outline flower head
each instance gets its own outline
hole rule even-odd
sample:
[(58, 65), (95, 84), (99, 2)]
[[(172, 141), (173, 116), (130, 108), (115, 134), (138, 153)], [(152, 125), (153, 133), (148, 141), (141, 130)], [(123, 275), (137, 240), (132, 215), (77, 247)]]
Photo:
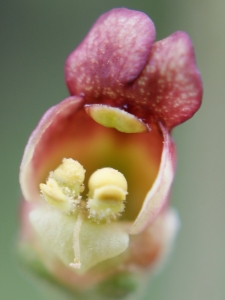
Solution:
[(196, 67), (193, 48), (190, 39), (185, 32), (177, 32), (165, 39), (154, 43), (155, 29), (151, 20), (143, 13), (122, 8), (113, 10), (101, 16), (94, 25), (82, 43), (71, 53), (66, 62), (65, 71), (66, 82), (71, 96), (47, 111), (28, 141), (21, 166), (20, 181), (24, 198), (27, 202), (23, 203), (23, 233), (22, 240), (33, 245), (37, 255), (42, 261), (46, 269), (64, 284), (80, 288), (87, 277), (90, 286), (119, 274), (137, 272), (151, 268), (160, 261), (171, 244), (177, 228), (177, 217), (169, 208), (168, 203), (170, 190), (175, 171), (175, 147), (170, 134), (172, 128), (188, 119), (194, 114), (201, 104), (202, 88), (200, 75)]

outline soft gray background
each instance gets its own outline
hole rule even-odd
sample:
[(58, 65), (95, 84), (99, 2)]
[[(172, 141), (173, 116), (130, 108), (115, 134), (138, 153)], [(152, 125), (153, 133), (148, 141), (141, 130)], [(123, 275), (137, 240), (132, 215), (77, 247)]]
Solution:
[(68, 94), (64, 83), (63, 72), (64, 61), (67, 56), (83, 38), (92, 24), (100, 14), (114, 7), (126, 7), (143, 11), (149, 15), (155, 23), (157, 31), (157, 40), (165, 37), (177, 30), (183, 30), (189, 33), (195, 46), (197, 61), (203, 76), (204, 86), (204, 100), (202, 108), (191, 120), (174, 130), (174, 135), (178, 150), (178, 168), (173, 191), (172, 205), (178, 209), (182, 222), (182, 226), (172, 259), (163, 273), (153, 280), (146, 299), (169, 300), (225, 300), (225, 205), (224, 201), (225, 181), (225, 160), (224, 119), (225, 105), (224, 101), (225, 73), (225, 0), (170, 0), (140, 0), (136, 1), (102, 0), (97, 1), (91, 0), (2, 0), (0, 4), (1, 40), (0, 72), (1, 76), (0, 85), (0, 182), (1, 186), (0, 217), (0, 299), (7, 300), (39, 300), (43, 298), (16, 265), (13, 254), (18, 226), (18, 206), (20, 195), (18, 180), (19, 166), (25, 145), (31, 132), (46, 109), (65, 98)]

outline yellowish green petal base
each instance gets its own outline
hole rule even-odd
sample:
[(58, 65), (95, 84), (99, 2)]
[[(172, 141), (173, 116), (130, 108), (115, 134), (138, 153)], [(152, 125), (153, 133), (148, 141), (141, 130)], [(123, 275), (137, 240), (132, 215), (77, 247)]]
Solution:
[(85, 108), (86, 111), (91, 117), (93, 119), (98, 123), (106, 127), (113, 128), (114, 128), (121, 132), (128, 133), (136, 133), (145, 132), (150, 130), (147, 124), (146, 124), (140, 119), (139, 119), (133, 115), (123, 110), (118, 108), (100, 104), (94, 104), (92, 105), (87, 105)]

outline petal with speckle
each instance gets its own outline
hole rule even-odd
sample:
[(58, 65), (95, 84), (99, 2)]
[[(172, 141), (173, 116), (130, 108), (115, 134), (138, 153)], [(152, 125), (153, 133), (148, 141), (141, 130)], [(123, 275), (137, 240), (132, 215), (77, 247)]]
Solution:
[(202, 83), (200, 74), (196, 66), (193, 47), (189, 36), (183, 32), (176, 32), (167, 38), (155, 43), (150, 54), (148, 63), (140, 76), (129, 93), (136, 96), (135, 102), (137, 106), (143, 106), (155, 120), (161, 120), (169, 129), (189, 119), (197, 111), (201, 104), (202, 94)]
[(135, 79), (142, 70), (147, 61), (150, 50), (155, 37), (155, 30), (154, 25), (148, 16), (141, 12), (121, 8), (119, 9), (114, 9), (109, 12), (102, 15), (93, 26), (84, 41), (71, 53), (66, 62), (65, 71), (66, 81), (71, 94), (76, 95), (84, 94), (89, 97), (96, 98), (101, 94), (103, 94), (115, 97), (120, 94), (122, 85)]

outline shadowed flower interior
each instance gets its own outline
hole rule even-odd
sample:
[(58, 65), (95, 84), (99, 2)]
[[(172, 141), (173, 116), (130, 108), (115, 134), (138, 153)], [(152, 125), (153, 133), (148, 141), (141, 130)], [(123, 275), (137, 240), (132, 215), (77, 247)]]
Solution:
[[(40, 201), (39, 183), (44, 183), (50, 171), (53, 171), (61, 162), (63, 158), (72, 158), (80, 163), (86, 169), (84, 185), (87, 187), (87, 182), (93, 172), (104, 167), (110, 167), (120, 171), (125, 177), (128, 183), (129, 190), (129, 194), (127, 195), (126, 208), (123, 214), (123, 219), (130, 220), (134, 220), (140, 210), (146, 195), (153, 183), (159, 170), (160, 161), (162, 149), (162, 137), (157, 128), (147, 133), (129, 134), (123, 133), (116, 130), (104, 127), (98, 124), (89, 117), (83, 108), (78, 108), (79, 99), (69, 98), (67, 102), (69, 108), (61, 113), (57, 106), (57, 116), (55, 116), (54, 107), (52, 111), (48, 112), (40, 125), (43, 129), (43, 134), (38, 133), (39, 141), (35, 137), (29, 146), (27, 151), (32, 151), (34, 167), (30, 172), (35, 172), (35, 174), (29, 174), (30, 182), (27, 186), (27, 194), (26, 199), (33, 201)], [(38, 148), (33, 142), (42, 145)], [(87, 188), (83, 193), (88, 193)], [(54, 115), (53, 120), (49, 117)], [(152, 144), (154, 147), (148, 146)]]

